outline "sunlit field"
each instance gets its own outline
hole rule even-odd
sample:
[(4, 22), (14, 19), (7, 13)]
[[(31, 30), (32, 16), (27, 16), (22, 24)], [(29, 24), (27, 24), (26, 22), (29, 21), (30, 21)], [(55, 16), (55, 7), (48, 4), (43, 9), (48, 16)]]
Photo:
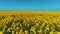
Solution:
[(0, 34), (60, 34), (60, 12), (0, 12)]

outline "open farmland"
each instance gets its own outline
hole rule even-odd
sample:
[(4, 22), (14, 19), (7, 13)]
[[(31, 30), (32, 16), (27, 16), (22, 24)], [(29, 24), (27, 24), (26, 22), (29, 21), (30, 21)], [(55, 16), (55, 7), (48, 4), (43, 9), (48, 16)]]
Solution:
[(60, 34), (60, 12), (0, 12), (0, 34)]

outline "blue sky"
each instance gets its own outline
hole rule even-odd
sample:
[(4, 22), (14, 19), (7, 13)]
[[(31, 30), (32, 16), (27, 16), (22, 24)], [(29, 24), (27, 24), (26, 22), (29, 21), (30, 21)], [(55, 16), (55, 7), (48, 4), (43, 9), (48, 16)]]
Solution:
[(60, 0), (0, 0), (0, 10), (60, 10)]

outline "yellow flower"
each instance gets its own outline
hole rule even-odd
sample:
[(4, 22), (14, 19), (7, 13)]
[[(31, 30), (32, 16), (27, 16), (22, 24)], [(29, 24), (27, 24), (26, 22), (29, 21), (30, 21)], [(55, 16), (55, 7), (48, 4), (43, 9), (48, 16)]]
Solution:
[(23, 32), (26, 34), (30, 33), (26, 30)]

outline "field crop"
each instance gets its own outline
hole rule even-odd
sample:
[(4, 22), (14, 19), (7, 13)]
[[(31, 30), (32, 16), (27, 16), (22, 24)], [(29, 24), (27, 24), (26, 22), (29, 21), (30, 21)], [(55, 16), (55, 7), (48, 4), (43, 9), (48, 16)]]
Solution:
[(60, 12), (0, 12), (0, 32), (1, 30), (3, 34), (60, 34), (60, 14), (59, 16)]

